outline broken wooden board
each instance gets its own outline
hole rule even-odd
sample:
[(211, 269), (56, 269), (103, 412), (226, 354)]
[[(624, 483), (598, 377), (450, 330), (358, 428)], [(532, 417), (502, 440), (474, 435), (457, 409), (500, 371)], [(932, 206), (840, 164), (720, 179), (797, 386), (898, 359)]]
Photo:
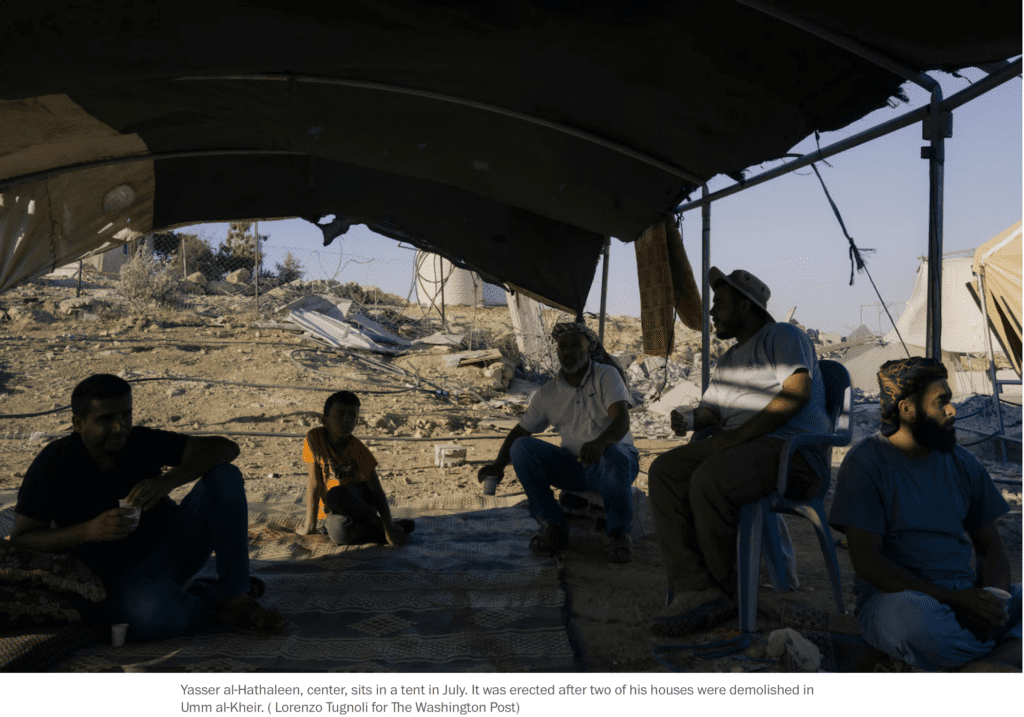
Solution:
[(443, 358), (447, 367), (452, 368), (459, 366), (497, 361), (503, 357), (499, 349), (485, 349), (484, 350), (468, 351), (449, 355)]

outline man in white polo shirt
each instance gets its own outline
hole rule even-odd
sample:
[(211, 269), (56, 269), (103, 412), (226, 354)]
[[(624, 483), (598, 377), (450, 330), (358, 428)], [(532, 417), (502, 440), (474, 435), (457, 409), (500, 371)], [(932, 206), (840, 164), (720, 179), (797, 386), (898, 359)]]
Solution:
[[(628, 562), (631, 558), (632, 484), (639, 471), (638, 455), (629, 430), (629, 408), (633, 405), (620, 370), (603, 349), (596, 335), (582, 323), (562, 323), (555, 326), (552, 333), (561, 369), (555, 377), (536, 392), (519, 424), (508, 434), (494, 463), (480, 469), (478, 479), (499, 478), (510, 461), (528, 497), (531, 513), (543, 528), (529, 543), (534, 555), (550, 555), (568, 542), (568, 522), (551, 488), (580, 492), (593, 491), (601, 495), (606, 513), (606, 555), (609, 562)], [(550, 426), (560, 433), (561, 448), (530, 436)]]
[[(769, 287), (747, 271), (737, 270), (727, 276), (713, 266), (708, 275), (714, 295), (710, 315), (718, 338), (738, 341), (719, 358), (708, 387), (691, 419), (673, 410), (672, 425), (677, 434), (696, 431), (689, 443), (660, 455), (649, 468), (649, 486), (655, 526), (666, 567), (670, 597), (665, 611), (653, 618), (650, 629), (661, 636), (676, 636), (718, 624), (736, 610), (732, 603), (736, 589), (736, 531), (739, 507), (775, 490), (781, 451), (786, 439), (804, 432), (829, 432), (831, 428), (824, 404), (824, 385), (813, 346), (805, 332), (790, 323), (776, 323), (767, 310)], [(786, 497), (803, 500), (814, 492), (829, 469), (821, 448), (801, 448), (793, 455)]]

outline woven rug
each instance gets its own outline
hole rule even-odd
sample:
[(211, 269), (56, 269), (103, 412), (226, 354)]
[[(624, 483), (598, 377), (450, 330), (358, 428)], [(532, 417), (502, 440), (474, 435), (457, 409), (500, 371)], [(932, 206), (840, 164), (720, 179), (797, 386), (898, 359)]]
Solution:
[[(407, 546), (333, 546), (325, 536), (296, 536), (293, 531), (303, 515), (301, 496), (250, 496), (251, 573), (267, 582), (263, 603), (278, 610), (290, 624), (284, 636), (259, 638), (214, 628), (188, 637), (150, 643), (130, 643), (118, 648), (95, 644), (80, 650), (58, 667), (59, 671), (196, 672), (320, 671), (397, 672), (563, 672), (580, 670), (582, 663), (567, 628), (568, 610), (556, 560), (532, 558), (526, 546), (536, 527), (522, 498), (474, 498), (421, 502), (393, 510), (395, 517), (415, 517), (416, 528)], [(213, 575), (212, 561), (201, 574)]]

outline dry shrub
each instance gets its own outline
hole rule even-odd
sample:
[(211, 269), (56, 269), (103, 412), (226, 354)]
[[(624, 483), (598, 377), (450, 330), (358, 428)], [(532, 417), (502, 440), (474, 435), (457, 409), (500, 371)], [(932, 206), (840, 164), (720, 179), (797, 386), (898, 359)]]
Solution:
[(120, 295), (124, 299), (133, 314), (142, 314), (153, 307), (164, 308), (179, 308), (183, 302), (176, 271), (169, 264), (160, 261), (147, 252), (138, 252), (121, 268), (118, 289)]

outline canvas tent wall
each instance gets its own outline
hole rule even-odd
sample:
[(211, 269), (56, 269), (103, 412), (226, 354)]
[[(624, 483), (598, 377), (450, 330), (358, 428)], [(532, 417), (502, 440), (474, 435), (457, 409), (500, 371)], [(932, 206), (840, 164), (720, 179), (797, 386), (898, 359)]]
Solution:
[(1000, 345), (1020, 378), (1022, 370), (1022, 226), (1019, 222), (976, 249), (972, 269), (978, 279), (972, 293), (980, 306), (987, 312), (990, 326), (999, 343), (993, 345), (993, 350)]
[[(189, 3), (127, 4), (112, 23), (108, 2), (42, 2), (7, 6), (0, 54), (0, 292), (77, 258), (105, 243), (198, 222), (334, 215), (460, 262), (490, 280), (579, 313), (584, 305), (607, 236), (631, 242), (706, 182), (782, 156), (811, 132), (841, 129), (898, 96), (904, 78), (820, 37), (738, 2), (698, 3), (655, 1), (586, 5), (571, 1), (423, 3), (417, 1), (318, 3), (297, 12), (293, 3), (206, 0), (199, 12)], [(921, 13), (917, 3), (867, 0), (854, 4), (799, 0), (761, 0), (821, 27), (837, 31), (920, 72), (1004, 61), (1020, 54), (1020, 2), (963, 2), (954, 13)], [(324, 231), (325, 244), (339, 235)]]
[[(942, 258), (942, 350), (953, 353), (987, 353), (982, 314), (967, 286), (974, 281), (972, 266), (974, 256)], [(928, 261), (923, 259), (918, 270), (913, 292), (905, 309), (896, 323), (896, 327), (884, 336), (884, 342), (899, 342), (901, 336), (912, 352), (922, 355), (926, 344), (927, 316), (927, 287)]]

